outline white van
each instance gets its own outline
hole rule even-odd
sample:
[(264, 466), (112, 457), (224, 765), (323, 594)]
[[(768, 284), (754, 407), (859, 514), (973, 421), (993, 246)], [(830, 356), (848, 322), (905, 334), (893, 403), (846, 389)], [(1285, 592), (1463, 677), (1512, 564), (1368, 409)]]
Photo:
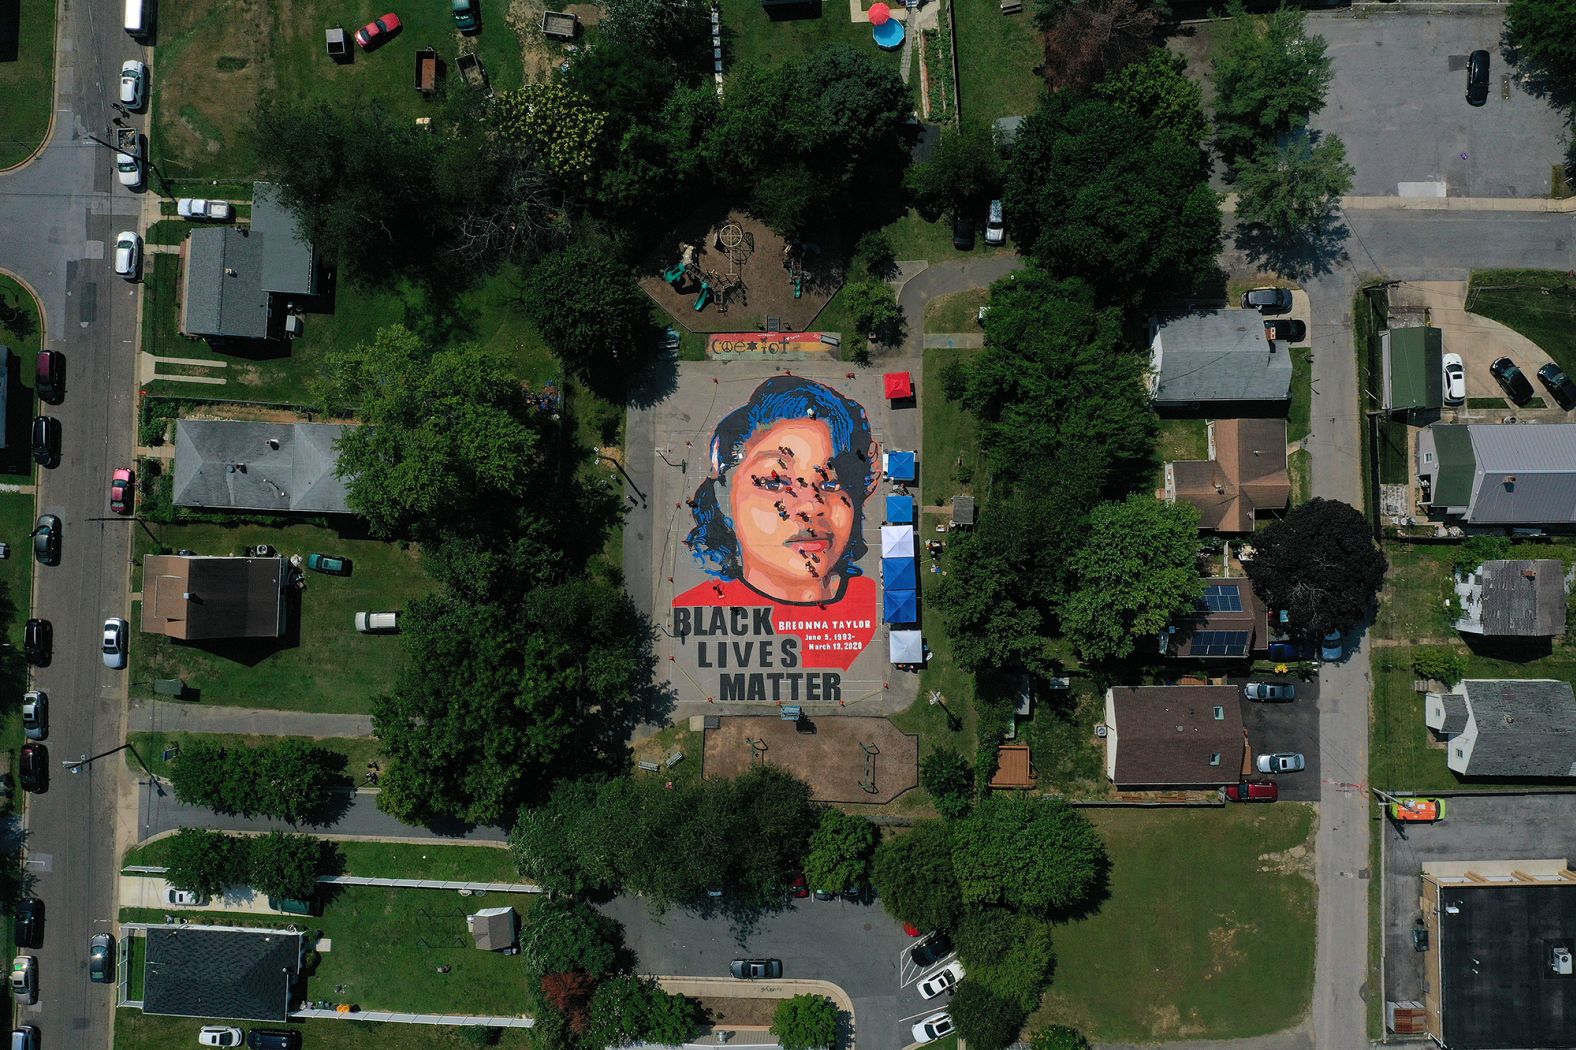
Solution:
[(124, 17), (124, 28), (132, 37), (140, 37), (146, 30), (146, 0), (125, 0)]
[(355, 612), (354, 617), (355, 630), (362, 633), (398, 633), (398, 612)]

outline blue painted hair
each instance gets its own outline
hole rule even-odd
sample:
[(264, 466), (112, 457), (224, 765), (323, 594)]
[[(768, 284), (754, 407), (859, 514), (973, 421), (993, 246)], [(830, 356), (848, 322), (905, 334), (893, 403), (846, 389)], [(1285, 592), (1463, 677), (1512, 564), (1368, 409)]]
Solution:
[(726, 488), (729, 471), (742, 460), (746, 445), (757, 432), (784, 420), (812, 417), (828, 426), (834, 453), (827, 468), (841, 480), (854, 512), (853, 527), (845, 552), (827, 574), (837, 573), (841, 587), (849, 577), (862, 574), (856, 562), (868, 550), (863, 538), (863, 505), (873, 479), (873, 464), (866, 459), (874, 438), (865, 410), (859, 403), (816, 381), (786, 374), (770, 378), (757, 387), (749, 401), (723, 418), (716, 428), (709, 449), (714, 472), (694, 492), (694, 524), (685, 541), (706, 573), (722, 579), (739, 579), (742, 575), (742, 557), (731, 517), (726, 512), (720, 490)]

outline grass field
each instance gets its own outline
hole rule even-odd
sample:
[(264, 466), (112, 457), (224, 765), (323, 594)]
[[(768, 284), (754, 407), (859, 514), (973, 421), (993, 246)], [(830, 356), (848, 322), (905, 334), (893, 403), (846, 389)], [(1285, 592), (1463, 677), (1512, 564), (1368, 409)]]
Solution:
[(1205, 419), (1197, 418), (1163, 418), (1158, 421), (1158, 432), (1156, 446), (1156, 458), (1161, 462), (1192, 460), (1204, 460), (1208, 458), (1208, 430)]
[(963, 118), (970, 123), (992, 121), (1005, 116), (1026, 116), (1034, 110), (1043, 85), (1035, 70), (1044, 59), (1043, 45), (1032, 21), (1033, 0), (1020, 15), (1003, 16), (996, 0), (952, 0), (956, 26), (956, 42), (961, 83), (959, 93)]
[[(382, 10), (347, 8), (325, 3), (271, 4), (237, 0), (216, 0), (212, 3), (161, 5), (157, 29), (159, 64), (152, 81), (154, 122), (151, 137), (152, 158), (165, 177), (240, 180), (265, 172), (281, 159), (258, 156), (249, 132), (252, 109), (260, 97), (372, 101), (397, 115), (414, 119), (438, 104), (422, 98), (413, 85), (415, 52), (431, 44), (449, 65), (451, 86), (464, 89), (453, 66), (464, 39), (454, 29), (447, 4), (410, 5), (399, 10), (403, 31), (376, 50), (367, 53), (352, 45), (353, 61), (338, 66), (325, 54), (323, 30), (338, 23), (351, 31)], [(486, 10), (483, 30), (462, 46), (477, 50), (497, 90), (519, 87), (523, 78), (522, 38), (508, 22), (504, 4)]]
[(1055, 979), (1029, 1026), (1032, 1031), (1048, 1021), (1073, 1024), (1094, 1040), (1131, 1042), (1237, 1038), (1277, 1032), (1295, 1023), (1307, 1010), (1312, 988), (1316, 893), (1311, 877), (1313, 812), (1309, 807), (1285, 803), (1268, 807), (1160, 812), (1093, 811), (1088, 814), (1103, 838), (1112, 862), (1110, 895), (1095, 916), (1057, 928)]
[(0, 116), (0, 169), (4, 169), (27, 159), (43, 142), (48, 132), (53, 105), (56, 3), (52, 0), (18, 0), (7, 7), (7, 13), (15, 12), (18, 26), (14, 54), (0, 52)]
[[(423, 878), (437, 880), (491, 882), (522, 882), (507, 848), (431, 843), (405, 843), (345, 840), (334, 843), (342, 859), (342, 873), (368, 877), (393, 878)], [(170, 838), (164, 838), (127, 850), (122, 865), (164, 866), (168, 863)]]
[(160, 635), (136, 633), (131, 648), (130, 690), (134, 696), (150, 696), (154, 677), (180, 677), (203, 701), (249, 707), (354, 712), (369, 711), (372, 697), (391, 686), (404, 655), (398, 638), (356, 633), (352, 623), (354, 611), (401, 610), (410, 599), (430, 589), (415, 546), (343, 537), (333, 531), (309, 525), (228, 527), (204, 524), (167, 525), (152, 523), (139, 532), (134, 553), (138, 560), (150, 552), (188, 548), (206, 555), (236, 554), (250, 544), (269, 543), (289, 556), (319, 551), (350, 557), (354, 564), (354, 575), (344, 578), (309, 573), (290, 632), (285, 640), (240, 640), (201, 645), (180, 645)]
[(771, 65), (802, 58), (829, 45), (846, 44), (867, 52), (898, 69), (899, 54), (878, 51), (872, 43), (870, 25), (850, 22), (847, 4), (833, 0), (824, 3), (819, 17), (778, 21), (770, 19), (758, 0), (720, 0), (725, 74), (735, 66), (750, 64)]
[(1306, 348), (1295, 348), (1290, 351), (1293, 362), (1293, 374), (1290, 401), (1288, 408), (1287, 443), (1294, 443), (1308, 436), (1310, 428), (1310, 419), (1312, 396), (1312, 351)]
[(896, 260), (923, 260), (934, 262), (953, 260), (964, 260), (1011, 253), (1012, 249), (1006, 246), (987, 246), (982, 237), (984, 214), (976, 217), (974, 247), (969, 251), (961, 251), (953, 246), (951, 220), (945, 216), (935, 222), (928, 222), (911, 209), (883, 228), (892, 242)]
[(1112, 786), (1104, 776), (1105, 743), (1094, 736), (1094, 728), (1104, 718), (1104, 697), (1088, 681), (1075, 681), (1073, 690), (1065, 702), (1052, 703), (1043, 691), (1036, 701), (1030, 719), (1018, 722), (1017, 741), (1029, 744), (1039, 790), (1079, 799), (1103, 798), (1112, 794)]
[[(304, 1046), (317, 1050), (456, 1050), (476, 1045), (465, 1041), (460, 1028), (351, 1020), (313, 1020), (289, 1026), (302, 1030)], [(119, 1050), (173, 1050), (195, 1045), (196, 1029), (203, 1023), (228, 1023), (223, 1019), (202, 1019), (148, 1016), (135, 1009), (116, 1010), (114, 1049)], [(504, 1030), (494, 1046), (504, 1050), (525, 1050), (530, 1046), (528, 1033), (516, 1030)], [(245, 1029), (256, 1023), (240, 1020), (227, 1022)]]
[(1471, 312), (1500, 322), (1535, 342), (1568, 374), (1576, 375), (1576, 281), (1562, 271), (1521, 270), (1481, 270), (1473, 273), (1467, 300)]
[(927, 304), (924, 323), (926, 333), (963, 333), (980, 331), (977, 311), (989, 301), (989, 289), (971, 289), (965, 291), (936, 297)]
[[(180, 732), (134, 732), (127, 735), (128, 750), (125, 755), (127, 767), (138, 775), (148, 770), (168, 780), (170, 764), (163, 759), (164, 750), (172, 746), (183, 749), (192, 742), (212, 743), (230, 750), (268, 746), (290, 738), (271, 735), (215, 734)], [(354, 787), (358, 785), (369, 761), (382, 759), (381, 743), (375, 738), (298, 738), (311, 746), (331, 752), (343, 761), (336, 769), (336, 782), (339, 786)], [(178, 754), (172, 761), (179, 762)]]

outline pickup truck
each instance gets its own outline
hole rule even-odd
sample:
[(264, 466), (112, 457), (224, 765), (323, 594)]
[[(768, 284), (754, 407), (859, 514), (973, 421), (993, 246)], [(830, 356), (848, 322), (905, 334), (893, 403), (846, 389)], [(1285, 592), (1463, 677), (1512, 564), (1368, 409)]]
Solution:
[(143, 150), (141, 137), (134, 128), (117, 128), (116, 133), (116, 169), (119, 182), (129, 188), (135, 188), (141, 185), (143, 180)]
[(180, 198), (177, 203), (178, 216), (186, 219), (197, 220), (229, 221), (232, 217), (233, 210), (230, 204), (224, 201), (192, 198)]

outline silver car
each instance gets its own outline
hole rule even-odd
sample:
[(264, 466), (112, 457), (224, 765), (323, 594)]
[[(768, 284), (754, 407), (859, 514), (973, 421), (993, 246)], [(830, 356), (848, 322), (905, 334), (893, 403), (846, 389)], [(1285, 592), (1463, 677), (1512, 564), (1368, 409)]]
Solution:
[(48, 734), (47, 694), (37, 689), (24, 693), (21, 716), (25, 737), (30, 740), (45, 740)]
[(142, 109), (146, 101), (147, 69), (143, 62), (136, 60), (127, 60), (120, 69), (119, 101), (129, 110), (138, 111)]
[(1305, 770), (1305, 757), (1300, 753), (1283, 752), (1257, 755), (1256, 764), (1257, 770), (1262, 773), (1285, 773)]
[(1295, 688), (1291, 683), (1279, 682), (1247, 682), (1242, 689), (1246, 699), (1259, 702), (1289, 702), (1295, 699)]
[(112, 669), (119, 669), (125, 667), (127, 658), (127, 647), (128, 625), (126, 620), (119, 618), (109, 618), (104, 621), (102, 644), (103, 665)]

